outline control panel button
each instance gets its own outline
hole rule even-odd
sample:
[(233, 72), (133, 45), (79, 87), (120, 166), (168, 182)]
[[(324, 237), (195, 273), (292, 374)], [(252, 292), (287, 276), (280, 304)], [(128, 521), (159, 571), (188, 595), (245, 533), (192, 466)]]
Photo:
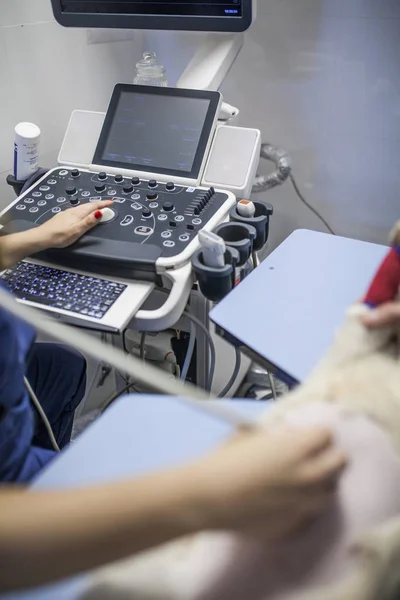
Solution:
[(50, 200), (54, 199), (55, 195), (54, 197), (54, 194), (46, 194), (45, 197), (46, 200)]
[(26, 209), (26, 206), (22, 204), (20, 204), (16, 206), (16, 210), (20, 210), (21, 211)]
[(140, 180), (139, 177), (133, 177), (132, 180), (131, 179), (133, 185), (138, 185), (140, 184)]
[(153, 192), (152, 193), (148, 193), (147, 196), (147, 200), (153, 201), (157, 199), (158, 197), (157, 193)]
[(57, 199), (57, 203), (62, 203), (66, 202), (66, 198), (64, 197), (58, 197)]
[(71, 172), (72, 177), (76, 178), (80, 176), (80, 171), (77, 169), (73, 169)]
[(149, 204), (149, 208), (154, 209), (158, 207), (159, 206), (157, 202), (150, 202)]
[(68, 196), (72, 196), (76, 194), (77, 191), (75, 187), (70, 187), (66, 188), (66, 193)]
[(140, 200), (140, 195), (139, 193), (135, 193), (131, 195), (131, 199), (134, 200)]
[(32, 194), (33, 197), (37, 198), (42, 197), (42, 193), (37, 191), (34, 191)]
[(30, 197), (26, 198), (25, 197), (24, 202), (27, 204), (32, 204), (34, 202), (33, 198), (28, 198)]
[(134, 221), (134, 217), (131, 215), (126, 215), (122, 221), (120, 223), (121, 226), (127, 226), (131, 225)]
[(131, 204), (131, 208), (135, 210), (136, 211), (141, 210), (143, 208), (142, 205), (136, 202), (135, 202)]
[(89, 202), (95, 202), (102, 201), (103, 199), (102, 197), (98, 196), (96, 197), (90, 197)]
[(44, 185), (39, 187), (39, 191), (44, 192), (46, 192), (50, 190), (50, 186), (46, 185)]
[(162, 232), (161, 235), (162, 238), (170, 238), (172, 234), (172, 232), (168, 230), (166, 230)]
[(187, 224), (187, 229), (191, 231), (193, 231), (195, 228), (196, 227), (192, 224)]
[(106, 173), (104, 172), (100, 172), (98, 175), (99, 182), (100, 181), (104, 181), (108, 179), (106, 178), (108, 178)]
[(158, 184), (156, 180), (152, 179), (153, 180), (149, 180), (148, 185), (149, 188), (156, 188)]
[(163, 242), (163, 246), (166, 247), (171, 248), (175, 246), (175, 242), (171, 240), (167, 240)]
[(133, 186), (130, 184), (123, 186), (123, 193), (128, 194), (130, 194), (133, 190)]
[(114, 202), (122, 204), (125, 203), (126, 199), (124, 198), (118, 197), (114, 197)]
[(29, 210), (30, 213), (35, 213), (39, 211), (39, 208), (35, 206), (33, 208), (32, 206)]
[(114, 219), (116, 215), (115, 211), (110, 208), (106, 207), (107, 208), (101, 209), (102, 215), (101, 220), (100, 218), (100, 223), (106, 223)]
[(90, 197), (90, 191), (86, 190), (82, 192), (81, 195), (83, 197)]
[(138, 235), (147, 236), (145, 235), (150, 235), (152, 234), (154, 230), (150, 227), (146, 226), (139, 226), (135, 228), (135, 233)]
[(122, 183), (123, 181), (123, 176), (119, 174), (118, 174), (114, 177), (114, 181), (117, 183)]
[(165, 187), (166, 187), (167, 192), (168, 191), (173, 191), (175, 188), (175, 184), (172, 182), (168, 182)]
[(178, 216), (175, 216), (175, 221), (178, 222), (183, 222), (184, 220), (184, 216), (180, 215), (176, 215)]
[(187, 234), (183, 234), (179, 236), (179, 240), (182, 242), (186, 242), (190, 240), (190, 236)]
[(49, 179), (47, 182), (48, 185), (55, 185), (57, 184), (57, 180), (53, 179)]
[(203, 221), (199, 218), (196, 218), (192, 219), (193, 226), (194, 225), (200, 225), (202, 222)]
[(170, 227), (175, 228), (177, 227), (177, 223), (174, 221), (170, 221), (169, 224)]
[(174, 205), (170, 202), (165, 202), (162, 208), (166, 212), (170, 212), (174, 210)]
[(157, 220), (164, 221), (168, 219), (168, 216), (165, 214), (161, 213), (162, 214), (159, 214), (157, 218), (159, 219)]
[(63, 169), (59, 171), (59, 176), (64, 177), (68, 175), (68, 171), (65, 169)]
[(109, 189), (107, 192), (108, 195), (111, 196), (111, 197), (116, 195), (117, 193), (117, 191), (113, 189)]
[(46, 200), (39, 200), (37, 204), (37, 205), (41, 207), (46, 205), (47, 204)]
[(56, 214), (57, 213), (61, 212), (61, 208), (59, 207), (54, 207), (51, 212)]
[(101, 183), (102, 184), (96, 184), (95, 187), (95, 191), (99, 193), (104, 192), (106, 188), (105, 184)]
[(78, 203), (80, 203), (78, 198), (72, 198), (70, 199), (70, 203), (72, 206), (76, 206), (80, 204)]
[(146, 208), (142, 212), (142, 216), (145, 218), (149, 218), (153, 215), (152, 214), (151, 210)]

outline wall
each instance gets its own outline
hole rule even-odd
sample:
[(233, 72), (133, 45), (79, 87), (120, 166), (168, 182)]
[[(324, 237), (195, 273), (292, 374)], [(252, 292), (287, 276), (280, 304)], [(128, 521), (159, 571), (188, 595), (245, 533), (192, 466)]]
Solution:
[[(226, 101), (241, 106), (241, 124), (260, 127), (264, 140), (284, 146), (293, 156), (295, 176), (307, 199), (321, 211), (339, 234), (384, 243), (389, 228), (400, 214), (400, 4), (397, 0), (258, 0), (258, 19), (247, 37), (246, 46), (223, 86)], [(4, 203), (14, 197), (4, 182), (4, 172), (11, 168), (13, 127), (19, 120), (33, 120), (43, 129), (43, 164), (53, 166), (69, 115), (74, 108), (105, 109), (114, 82), (131, 80), (135, 62), (141, 50), (141, 35), (137, 34), (134, 42), (87, 45), (85, 30), (62, 29), (53, 21), (49, 0), (0, 0), (0, 203)], [(272, 248), (297, 227), (325, 229), (301, 204), (288, 184), (261, 197), (275, 205), (275, 216), (271, 236)], [(149, 47), (164, 51), (162, 57), (168, 68), (171, 83), (175, 82), (190, 53), (198, 42), (198, 35), (162, 33), (150, 36)], [(271, 167), (266, 163), (260, 167), (264, 171)]]
[[(284, 146), (292, 154), (295, 176), (307, 199), (322, 212), (336, 232), (346, 236), (385, 243), (388, 231), (400, 214), (400, 3), (396, 0), (258, 0), (259, 17), (248, 37), (246, 47), (233, 68), (223, 88), (227, 101), (241, 106), (241, 124), (260, 127), (264, 140)], [(300, 203), (288, 183), (284, 187), (261, 196), (275, 205), (275, 214), (271, 237), (271, 248), (283, 240), (294, 228), (303, 227), (325, 230)], [(266, 162), (261, 170), (270, 168)]]
[(88, 45), (86, 30), (64, 29), (54, 21), (49, 0), (0, 0), (0, 207), (6, 204), (14, 197), (13, 192), (5, 182), (5, 174), (11, 168), (13, 153), (13, 129), (15, 124), (21, 121), (32, 121), (42, 128), (42, 166), (55, 166), (58, 152), (70, 114), (74, 108), (105, 110), (114, 84), (119, 81), (126, 82), (132, 81), (135, 63), (140, 56), (142, 37), (140, 33), (135, 34), (135, 40), (102, 44)]

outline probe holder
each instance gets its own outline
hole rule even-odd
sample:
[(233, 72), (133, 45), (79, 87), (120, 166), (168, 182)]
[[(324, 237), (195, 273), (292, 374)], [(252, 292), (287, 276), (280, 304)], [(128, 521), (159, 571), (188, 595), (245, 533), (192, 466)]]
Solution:
[(255, 215), (252, 217), (242, 217), (237, 211), (236, 205), (230, 210), (230, 216), (231, 222), (246, 224), (251, 226), (256, 229), (256, 234), (253, 245), (254, 252), (261, 250), (268, 240), (269, 234), (269, 223), (270, 217), (273, 213), (273, 208), (271, 204), (258, 202), (253, 202), (255, 209)]
[(198, 250), (192, 257), (192, 266), (197, 278), (199, 287), (204, 297), (213, 302), (218, 302), (228, 294), (235, 287), (235, 273), (239, 260), (239, 253), (236, 249), (227, 247), (224, 255), (225, 263), (225, 267), (211, 267), (204, 264), (202, 249)]
[(237, 265), (240, 267), (246, 264), (250, 257), (253, 250), (253, 243), (256, 237), (256, 229), (251, 225), (244, 223), (227, 222), (221, 224), (215, 229), (215, 233), (223, 239), (227, 247), (236, 249), (239, 254), (239, 261)]

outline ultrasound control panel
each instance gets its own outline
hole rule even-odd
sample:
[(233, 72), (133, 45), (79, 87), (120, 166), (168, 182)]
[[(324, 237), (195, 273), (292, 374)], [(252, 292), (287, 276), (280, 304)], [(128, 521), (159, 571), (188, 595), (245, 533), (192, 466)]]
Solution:
[(74, 168), (59, 167), (50, 171), (35, 185), (4, 211), (0, 217), (3, 233), (27, 230), (40, 225), (61, 212), (88, 202), (113, 200), (112, 207), (104, 211), (101, 222), (72, 247), (61, 250), (49, 250), (37, 256), (48, 262), (96, 273), (133, 278), (137, 277), (139, 273), (159, 273), (166, 269), (176, 268), (187, 262), (198, 247), (197, 232), (203, 228), (211, 230), (222, 222), (235, 202), (235, 198), (231, 193), (216, 190), (175, 185), (173, 180), (163, 183), (154, 179), (148, 180), (103, 172), (95, 173)]

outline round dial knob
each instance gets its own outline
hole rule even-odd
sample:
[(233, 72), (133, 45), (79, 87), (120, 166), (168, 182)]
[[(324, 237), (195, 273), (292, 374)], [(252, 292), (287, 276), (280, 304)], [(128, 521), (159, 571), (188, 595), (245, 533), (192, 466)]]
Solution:
[(150, 180), (148, 183), (148, 187), (151, 188), (153, 188), (157, 187), (157, 181), (155, 180)]
[(157, 193), (153, 192), (154, 193), (148, 193), (147, 195), (147, 199), (150, 200), (156, 200), (158, 196)]
[(96, 184), (95, 187), (96, 192), (103, 192), (106, 188), (104, 184)]
[(70, 203), (73, 206), (75, 206), (79, 204), (79, 199), (77, 198), (71, 198)]
[(134, 185), (138, 185), (140, 184), (140, 180), (139, 177), (133, 177), (132, 180), (132, 184)]
[(101, 181), (103, 181), (107, 179), (107, 174), (104, 172), (100, 172), (98, 175), (98, 179)]
[(175, 186), (173, 182), (168, 182), (166, 185), (166, 190), (171, 191), (175, 189)]
[(76, 188), (73, 186), (66, 188), (66, 194), (70, 196), (72, 196), (76, 194), (77, 192)]
[(114, 179), (116, 183), (121, 183), (123, 180), (123, 176), (119, 174), (117, 175), (116, 175)]
[(130, 184), (123, 186), (123, 192), (127, 194), (131, 193), (133, 190), (133, 186)]
[(173, 210), (174, 209), (174, 205), (170, 202), (165, 202), (163, 206), (163, 209), (165, 212), (169, 212)]
[(147, 218), (151, 217), (152, 213), (150, 209), (144, 209), (142, 212), (142, 216), (145, 218)]
[(80, 176), (80, 171), (77, 169), (73, 169), (71, 172), (71, 176), (76, 178)]

